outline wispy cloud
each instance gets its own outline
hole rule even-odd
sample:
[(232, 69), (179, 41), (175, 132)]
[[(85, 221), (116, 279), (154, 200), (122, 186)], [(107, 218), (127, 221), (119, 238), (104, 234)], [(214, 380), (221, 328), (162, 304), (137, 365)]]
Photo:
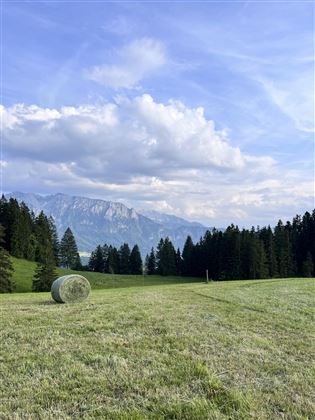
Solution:
[(306, 132), (313, 133), (315, 130), (314, 107), (314, 78), (308, 72), (290, 81), (282, 81), (278, 80), (275, 82), (262, 78), (257, 78), (263, 87), (270, 99), (287, 117), (291, 119), (296, 129)]
[(114, 63), (107, 63), (95, 66), (87, 70), (85, 74), (87, 78), (103, 85), (106, 85), (115, 89), (122, 88), (131, 89), (136, 87), (140, 81), (150, 75), (163, 66), (166, 62), (166, 52), (162, 43), (156, 40), (148, 38), (143, 38), (135, 40), (118, 50), (114, 54)]

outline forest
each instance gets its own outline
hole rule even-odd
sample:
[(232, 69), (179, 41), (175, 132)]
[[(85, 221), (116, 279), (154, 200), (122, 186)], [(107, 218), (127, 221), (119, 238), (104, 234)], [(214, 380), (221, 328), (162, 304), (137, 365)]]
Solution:
[(0, 290), (6, 292), (14, 291), (14, 286), (10, 282), (11, 265), (9, 255), (37, 262), (37, 268), (33, 284), (33, 291), (42, 291), (49, 290), (50, 285), (56, 275), (54, 269), (58, 266), (74, 269), (116, 274), (137, 274), (171, 276), (205, 277), (206, 269), (210, 280), (257, 279), (280, 277), (310, 277), (314, 275), (315, 259), (315, 210), (306, 213), (302, 216), (296, 215), (292, 221), (282, 222), (280, 219), (274, 228), (270, 226), (242, 229), (232, 223), (223, 231), (214, 229), (208, 232), (195, 244), (189, 235), (182, 250), (175, 249), (170, 238), (161, 238), (156, 247), (142, 260), (139, 248), (136, 244), (131, 249), (126, 242), (118, 249), (110, 244), (98, 245), (91, 255), (88, 265), (82, 266), (76, 242), (72, 230), (68, 227), (60, 241), (53, 219), (42, 212), (35, 216), (26, 205), (12, 198), (8, 200), (3, 196), (0, 200)]

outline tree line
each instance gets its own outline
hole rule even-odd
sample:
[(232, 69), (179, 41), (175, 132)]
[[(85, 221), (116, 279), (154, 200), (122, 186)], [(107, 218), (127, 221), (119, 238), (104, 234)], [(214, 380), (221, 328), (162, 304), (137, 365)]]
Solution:
[(190, 236), (188, 236), (181, 255), (179, 248), (176, 252), (169, 238), (161, 239), (156, 250), (152, 249), (150, 254), (146, 258), (145, 268), (148, 274), (173, 275), (204, 277), (207, 270), (210, 278), (214, 280), (255, 279), (281, 277), (310, 277), (315, 275), (315, 209), (312, 213), (306, 212), (302, 217), (297, 215), (292, 222), (288, 221), (284, 224), (280, 219), (273, 230), (270, 226), (261, 228), (242, 229), (232, 224), (224, 231), (216, 230), (208, 231), (195, 245)]
[(50, 291), (51, 282), (57, 277), (56, 270), (58, 266), (78, 270), (82, 269), (104, 273), (162, 275), (204, 277), (207, 270), (209, 278), (216, 280), (253, 279), (299, 276), (310, 277), (315, 275), (315, 210), (311, 213), (307, 212), (302, 216), (297, 216), (285, 223), (280, 220), (274, 228), (269, 227), (242, 229), (232, 223), (225, 231), (214, 229), (208, 232), (196, 243), (188, 236), (182, 251), (175, 249), (170, 238), (160, 239), (156, 249), (152, 248), (143, 264), (138, 244), (130, 250), (129, 245), (125, 243), (118, 249), (110, 245), (98, 245), (91, 255), (88, 266), (82, 267), (75, 239), (70, 228), (67, 228), (60, 242), (53, 219), (45, 215), (43, 211), (36, 216), (23, 202), (19, 204), (15, 198), (6, 199), (3, 195), (0, 201), (0, 292), (11, 292), (15, 289), (12, 280), (13, 269), (9, 255), (37, 262), (37, 266), (33, 282), (33, 291)]
[[(281, 277), (294, 277), (298, 276), (309, 277), (315, 274), (314, 270), (315, 262), (315, 210), (311, 213), (307, 212), (302, 216), (296, 216), (292, 222), (287, 221), (284, 225), (281, 219), (273, 229), (269, 226), (261, 228), (242, 229), (232, 224), (224, 231), (214, 229), (207, 232), (195, 245), (189, 235), (182, 250), (176, 250), (169, 238), (161, 239), (156, 249), (152, 248), (150, 253), (146, 256), (143, 268), (143, 272), (148, 275), (205, 277), (206, 270), (210, 279), (217, 280), (248, 279), (255, 279)], [(137, 274), (142, 272), (141, 265), (141, 257), (136, 245), (138, 262), (137, 271), (128, 263), (131, 253), (128, 244), (124, 244), (119, 250), (105, 244), (103, 247), (99, 245), (91, 255), (89, 266), (89, 270), (107, 273), (130, 274)]]
[(17, 258), (23, 258), (28, 260), (37, 262), (37, 265), (32, 287), (33, 291), (48, 291), (54, 279), (57, 278), (56, 267), (60, 266), (73, 269), (81, 269), (82, 266), (74, 236), (69, 228), (65, 232), (60, 242), (59, 242), (56, 228), (53, 219), (45, 215), (42, 210), (37, 216), (22, 202), (20, 205), (17, 200), (13, 198), (7, 200), (3, 195), (0, 200), (0, 292), (12, 292), (14, 288), (12, 277), (13, 268), (9, 256), (10, 255)]
[(88, 266), (89, 270), (103, 273), (120, 274), (143, 274), (143, 266), (140, 251), (138, 245), (136, 245), (130, 250), (129, 244), (125, 243), (118, 249), (110, 245), (104, 244), (103, 246), (99, 245), (96, 248), (91, 254)]

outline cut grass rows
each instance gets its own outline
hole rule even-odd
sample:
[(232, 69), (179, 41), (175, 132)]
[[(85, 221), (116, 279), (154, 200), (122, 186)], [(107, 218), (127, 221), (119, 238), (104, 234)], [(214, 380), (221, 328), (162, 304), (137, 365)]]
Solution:
[(2, 408), (1, 419), (32, 418), (179, 419), (311, 419), (315, 410), (313, 398), (314, 376), (314, 332), (313, 323), (314, 279), (278, 279), (266, 281), (245, 281), (213, 283), (208, 285), (196, 283), (100, 290), (93, 290), (89, 299), (80, 305), (59, 305), (52, 303), (49, 294), (18, 294), (1, 296), (2, 321), (0, 358)]

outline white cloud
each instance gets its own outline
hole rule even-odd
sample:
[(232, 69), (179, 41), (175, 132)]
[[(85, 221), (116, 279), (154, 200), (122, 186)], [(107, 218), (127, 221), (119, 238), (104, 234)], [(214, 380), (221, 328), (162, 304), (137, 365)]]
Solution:
[(40, 192), (65, 192), (123, 201), (137, 208), (164, 209), (168, 212), (213, 224), (223, 224), (227, 221), (258, 220), (266, 214), (274, 215), (298, 212), (301, 207), (305, 209), (311, 207), (313, 196), (312, 183), (297, 174), (282, 170), (273, 159), (267, 156), (256, 156), (244, 154), (239, 148), (232, 146), (226, 132), (216, 130), (214, 122), (206, 118), (202, 108), (189, 108), (175, 100), (166, 104), (158, 103), (149, 95), (143, 95), (131, 100), (121, 97), (114, 103), (96, 106), (64, 107), (60, 109), (45, 109), (33, 106), (17, 105), (2, 109), (4, 118), (4, 156), (7, 163), (4, 175), (5, 190), (22, 190)]
[(166, 62), (166, 53), (163, 44), (159, 41), (148, 38), (142, 38), (133, 41), (115, 53), (114, 63), (108, 63), (92, 67), (86, 71), (86, 78), (115, 89), (124, 88), (131, 89), (136, 87), (141, 80), (147, 77), (163, 66)]
[(51, 109), (44, 109), (34, 106), (17, 105), (4, 110), (4, 132), (7, 152), (15, 156), (50, 162), (64, 162), (75, 161), (79, 171), (98, 179), (106, 177), (118, 178), (127, 183), (131, 176), (156, 176), (167, 179), (172, 178), (174, 172), (208, 170), (213, 168), (224, 170), (240, 170), (246, 168), (261, 169), (265, 170), (273, 165), (273, 160), (268, 157), (258, 157), (245, 155), (236, 147), (231, 146), (225, 134), (216, 130), (214, 122), (206, 119), (202, 108), (187, 108), (182, 103), (171, 101), (167, 105), (155, 102), (150, 95), (145, 94), (132, 100), (122, 99), (117, 103), (112, 103), (101, 106), (64, 107), (59, 110)]

